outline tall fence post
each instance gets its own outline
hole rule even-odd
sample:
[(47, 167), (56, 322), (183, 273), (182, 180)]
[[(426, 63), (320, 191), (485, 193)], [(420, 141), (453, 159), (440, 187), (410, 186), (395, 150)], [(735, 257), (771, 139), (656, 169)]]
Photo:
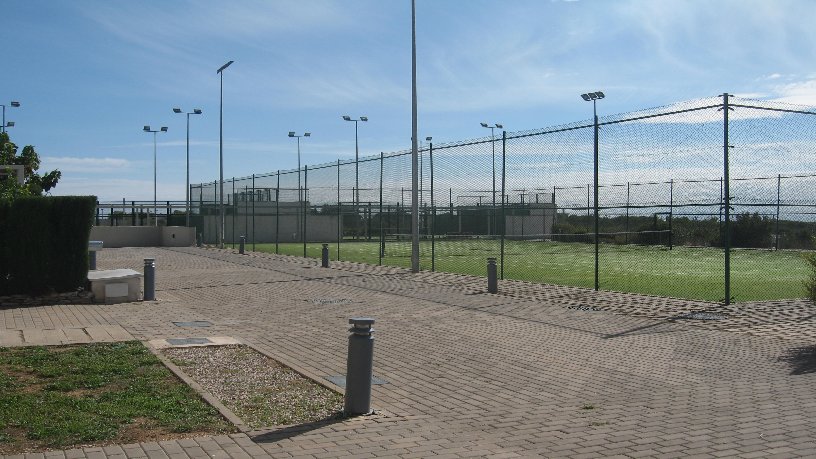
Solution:
[(594, 288), (597, 292), (599, 289), (599, 195), (599, 145), (598, 140), (599, 130), (598, 117), (595, 112), (594, 117), (593, 153), (594, 152), (593, 162), (594, 168), (593, 172), (594, 210), (594, 240), (595, 244), (594, 251)]
[(379, 249), (379, 257), (378, 264), (381, 266), (383, 262), (383, 258), (385, 254), (385, 245), (383, 221), (383, 187), (384, 157), (384, 153), (380, 152), (380, 169), (379, 192), (379, 222), (380, 226)]
[(275, 190), (275, 218), (276, 223), (275, 238), (275, 253), (279, 255), (279, 245), (280, 223), (280, 211), (279, 207), (280, 199), (280, 170), (277, 170), (277, 182)]
[(340, 254), (341, 246), (341, 242), (343, 235), (342, 227), (343, 223), (342, 207), (341, 200), (341, 186), (340, 165), (340, 161), (338, 158), (337, 163), (337, 206), (338, 210), (337, 217), (337, 252), (336, 256), (338, 261), (341, 259)]
[(303, 248), (303, 257), (306, 258), (307, 254), (307, 244), (306, 229), (307, 221), (306, 223), (308, 196), (307, 198), (308, 180), (308, 166), (304, 166), (303, 198), (303, 222), (302, 226)]
[(781, 174), (778, 174), (777, 181), (777, 194), (776, 217), (775, 244), (775, 250), (778, 251), (779, 249), (780, 231), (779, 233), (780, 223), (780, 216), (781, 194)]
[(255, 204), (257, 192), (255, 186), (255, 173), (252, 176), (252, 191), (253, 189), (252, 196), (252, 243), (253, 251), (256, 250), (255, 246), (256, 242), (255, 225)]
[(729, 162), (729, 149), (731, 148), (729, 144), (729, 111), (732, 110), (729, 106), (729, 93), (723, 93), (723, 132), (724, 136), (723, 155), (723, 167), (724, 171), (723, 178), (724, 200), (724, 236), (723, 240), (725, 257), (724, 262), (724, 284), (725, 296), (724, 301), (725, 305), (729, 305), (731, 297), (730, 274), (730, 246), (731, 242), (730, 231), (730, 201)]
[(430, 189), (431, 219), (430, 223), (431, 229), (431, 271), (435, 273), (435, 221), (436, 211), (434, 199), (434, 175), (433, 152), (433, 145), (431, 141), (429, 145), (429, 155), (430, 177)]
[(669, 228), (669, 249), (672, 250), (673, 248), (673, 186), (674, 182), (673, 179), (670, 179), (670, 204), (668, 220)]
[(235, 228), (237, 211), (237, 204), (235, 190), (235, 177), (233, 177), (231, 182), (232, 184), (232, 215), (231, 219), (232, 223), (232, 248), (235, 249), (236, 239), (236, 232)]
[(504, 271), (506, 224), (505, 202), (506, 190), (506, 131), (502, 130), (502, 165), (501, 188), (501, 222), (500, 255), (501, 259), (500, 268), (500, 278), (504, 280)]

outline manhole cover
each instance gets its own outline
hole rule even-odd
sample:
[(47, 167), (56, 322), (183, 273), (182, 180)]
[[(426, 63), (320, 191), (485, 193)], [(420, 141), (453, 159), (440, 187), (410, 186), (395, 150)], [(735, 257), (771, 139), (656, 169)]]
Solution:
[(307, 300), (308, 301), (315, 305), (320, 305), (343, 304), (350, 304), (354, 302), (350, 299), (348, 299), (340, 298), (342, 299), (322, 298)]
[[(346, 375), (336, 375), (334, 376), (329, 376), (325, 377), (325, 379), (340, 387), (346, 387)], [(388, 384), (387, 381), (377, 377), (373, 375), (371, 381), (372, 385), (381, 385)]]
[(576, 305), (578, 306), (567, 306), (567, 309), (577, 310), (584, 311), (599, 311), (601, 310), (590, 306)]
[(675, 319), (701, 320), (721, 320), (728, 319), (728, 316), (722, 314), (706, 312), (693, 312), (691, 313), (681, 314), (675, 317)]
[(166, 340), (168, 344), (176, 346), (184, 345), (188, 345), (205, 344), (211, 343), (213, 342), (206, 338), (181, 338), (179, 339), (168, 339)]
[(204, 328), (212, 326), (212, 323), (208, 321), (191, 321), (189, 322), (173, 322), (173, 324), (179, 327), (185, 327)]

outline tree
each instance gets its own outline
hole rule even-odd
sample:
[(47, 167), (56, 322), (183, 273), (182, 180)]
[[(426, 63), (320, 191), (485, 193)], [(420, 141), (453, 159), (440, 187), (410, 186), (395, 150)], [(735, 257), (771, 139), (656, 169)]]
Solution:
[(54, 188), (61, 177), (61, 171), (54, 170), (41, 175), (37, 172), (40, 166), (40, 159), (33, 146), (29, 145), (24, 147), (18, 156), (18, 146), (11, 141), (8, 132), (1, 132), (0, 137), (0, 166), (17, 165), (24, 166), (24, 182), (21, 186), (9, 173), (5, 178), (0, 178), (0, 199), (14, 199), (24, 196), (40, 196)]

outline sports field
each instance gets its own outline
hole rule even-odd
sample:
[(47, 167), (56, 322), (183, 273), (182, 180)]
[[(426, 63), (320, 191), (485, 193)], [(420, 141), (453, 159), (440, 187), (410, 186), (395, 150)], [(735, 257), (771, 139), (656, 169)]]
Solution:
[[(713, 301), (724, 300), (724, 254), (722, 249), (677, 247), (670, 251), (666, 247), (609, 245), (601, 244), (599, 261), (601, 289)], [(528, 241), (505, 241), (504, 278), (592, 288), (594, 284), (594, 248), (593, 244)], [(809, 271), (799, 252), (735, 249), (731, 256), (731, 295), (734, 302), (796, 298), (805, 297), (804, 283)], [(437, 240), (434, 249), (436, 271), (485, 276), (487, 257), (500, 257), (500, 241), (487, 239)], [(374, 264), (379, 264), (379, 242), (363, 242), (343, 241), (340, 247), (340, 260)], [(410, 241), (387, 242), (382, 265), (410, 267)], [(421, 268), (426, 271), (432, 269), (430, 241), (422, 241), (420, 250)], [(303, 244), (279, 244), (279, 254), (303, 256)], [(306, 256), (319, 258), (322, 244), (308, 243)], [(256, 251), (275, 253), (275, 244), (256, 244)], [(338, 259), (336, 242), (329, 245), (331, 260)]]

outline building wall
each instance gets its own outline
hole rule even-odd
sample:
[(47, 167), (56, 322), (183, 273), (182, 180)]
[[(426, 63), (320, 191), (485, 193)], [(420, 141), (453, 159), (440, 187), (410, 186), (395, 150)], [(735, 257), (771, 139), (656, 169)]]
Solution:
[(91, 228), (90, 240), (103, 241), (103, 248), (134, 247), (180, 247), (191, 246), (195, 244), (195, 228), (172, 226), (168, 227), (162, 226), (157, 227), (141, 226), (95, 226)]

